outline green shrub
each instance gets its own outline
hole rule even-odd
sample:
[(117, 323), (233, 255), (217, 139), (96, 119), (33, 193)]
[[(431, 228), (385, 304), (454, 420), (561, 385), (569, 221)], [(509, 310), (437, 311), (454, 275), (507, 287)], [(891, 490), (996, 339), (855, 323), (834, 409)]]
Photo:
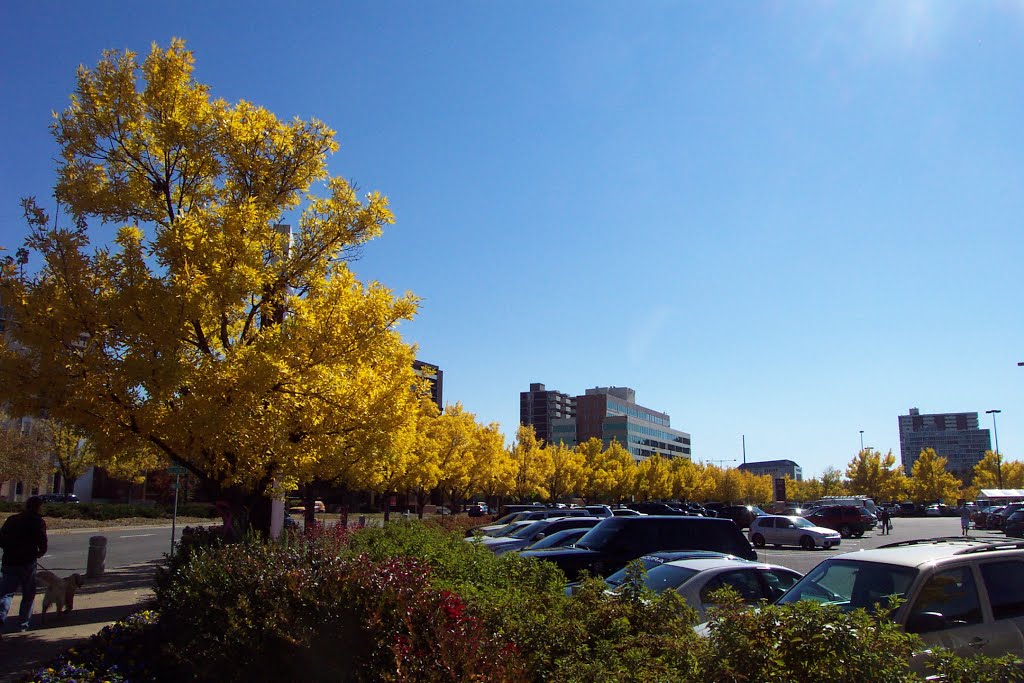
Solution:
[(429, 565), (410, 558), (381, 559), (344, 552), (344, 531), (332, 534), (295, 535), (281, 543), (244, 542), (212, 549), (197, 547), (181, 556), (188, 558), (160, 579), (156, 592), (165, 631), (173, 635), (173, 651), (182, 654), (173, 664), (194, 680), (371, 681), (524, 680), (522, 665), (505, 643), (490, 634), (457, 594), (431, 588)]
[[(214, 519), (220, 519), (220, 514), (213, 503), (207, 503), (191, 502), (178, 505), (178, 516)], [(171, 516), (173, 512), (173, 505), (164, 510), (165, 515)]]

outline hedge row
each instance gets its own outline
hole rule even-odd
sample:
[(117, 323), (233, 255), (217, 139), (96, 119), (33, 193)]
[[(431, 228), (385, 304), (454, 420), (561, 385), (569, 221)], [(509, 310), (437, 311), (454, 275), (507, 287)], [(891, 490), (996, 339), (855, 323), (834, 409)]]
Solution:
[[(550, 564), (509, 555), (499, 557), (457, 535), (412, 521), (351, 532), (337, 528), (286, 538), (283, 542), (226, 544), (215, 531), (189, 530), (169, 567), (159, 573), (156, 586), (157, 611), (104, 635), (44, 671), (34, 680), (229, 681), (264, 680), (318, 682), (563, 681), (567, 683), (675, 681), (829, 681), (854, 683), (922, 680), (908, 668), (909, 654), (921, 648), (918, 637), (904, 633), (883, 613), (872, 615), (860, 610), (845, 614), (833, 607), (810, 604), (747, 610), (734, 595), (723, 594), (703, 637), (694, 632), (695, 613), (673, 591), (658, 597), (644, 590), (637, 568), (626, 592), (609, 597), (600, 581), (588, 581), (571, 597), (563, 593), (564, 576)], [(933, 661), (933, 670), (951, 683), (1021, 680), (1020, 673), (1009, 660), (961, 659), (940, 652)]]
[[(164, 506), (114, 503), (44, 503), (43, 514), (47, 517), (71, 519), (85, 519), (103, 521), (126, 518), (165, 518), (170, 519), (173, 515), (173, 509)], [(216, 519), (219, 515), (213, 505), (206, 503), (188, 503), (178, 505), (178, 516)], [(24, 510), (24, 503), (0, 502), (0, 512), (19, 512)]]

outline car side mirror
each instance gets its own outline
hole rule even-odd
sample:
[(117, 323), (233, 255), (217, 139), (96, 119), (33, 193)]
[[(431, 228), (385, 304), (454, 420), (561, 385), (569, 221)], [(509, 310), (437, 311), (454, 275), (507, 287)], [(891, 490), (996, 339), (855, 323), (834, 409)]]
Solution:
[(921, 612), (910, 615), (905, 628), (906, 632), (918, 634), (942, 630), (946, 628), (947, 620), (943, 614), (935, 612)]

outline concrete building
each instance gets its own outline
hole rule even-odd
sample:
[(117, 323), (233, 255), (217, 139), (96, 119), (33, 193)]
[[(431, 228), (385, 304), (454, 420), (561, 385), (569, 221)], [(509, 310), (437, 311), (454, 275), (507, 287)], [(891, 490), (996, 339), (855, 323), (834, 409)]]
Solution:
[[(553, 427), (556, 421), (568, 420), (574, 424), (576, 413), (576, 400), (567, 394), (552, 390), (547, 390), (543, 383), (530, 383), (530, 391), (520, 392), (520, 424), (534, 427), (537, 438), (545, 443), (557, 444), (560, 440), (554, 437)], [(560, 435), (562, 441), (567, 433), (563, 426)]]
[(671, 428), (669, 415), (637, 404), (634, 390), (626, 387), (595, 387), (574, 398), (575, 415), (551, 420), (551, 443), (564, 443), (568, 448), (592, 438), (598, 438), (608, 447), (613, 439), (617, 441), (639, 461), (656, 454), (669, 458), (678, 457), (692, 458), (690, 434)]
[(931, 414), (921, 414), (917, 408), (911, 408), (908, 415), (898, 416), (900, 441), (901, 461), (906, 474), (910, 475), (914, 464), (924, 448), (932, 448), (940, 456), (948, 460), (947, 470), (968, 483), (972, 477), (974, 466), (983, 458), (986, 451), (992, 449), (989, 429), (979, 429), (978, 412)]
[(784, 459), (776, 460), (744, 463), (738, 466), (738, 470), (746, 471), (758, 476), (765, 475), (769, 475), (775, 478), (783, 478), (788, 477), (795, 481), (802, 481), (802, 469), (795, 461)]

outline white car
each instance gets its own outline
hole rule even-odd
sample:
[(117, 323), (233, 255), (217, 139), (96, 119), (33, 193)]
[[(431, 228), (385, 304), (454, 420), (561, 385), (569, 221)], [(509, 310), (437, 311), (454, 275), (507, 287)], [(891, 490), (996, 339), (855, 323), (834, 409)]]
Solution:
[(980, 654), (993, 657), (1009, 654), (1024, 658), (1024, 547), (1024, 543), (990, 542), (966, 538), (903, 541), (875, 549), (843, 554), (826, 559), (815, 567), (777, 602), (782, 605), (804, 600), (835, 604), (845, 611), (860, 608), (873, 610), (893, 595), (905, 600), (891, 617), (909, 632), (919, 634), (927, 647), (942, 646), (961, 656)]
[(803, 517), (778, 515), (763, 515), (752, 520), (748, 535), (748, 539), (754, 547), (761, 548), (768, 544), (776, 546), (793, 545), (809, 550), (819, 547), (826, 549), (839, 546), (841, 542), (841, 534), (833, 529), (817, 526)]
[[(717, 558), (694, 559), (665, 562), (648, 570), (644, 580), (645, 586), (656, 593), (675, 589), (698, 614), (700, 622), (707, 620), (706, 609), (716, 606), (709, 596), (718, 589), (728, 586), (735, 590), (748, 605), (755, 605), (764, 600), (771, 602), (776, 600), (801, 579), (802, 575), (788, 568), (728, 556)], [(612, 593), (625, 591), (625, 586), (620, 584)]]

